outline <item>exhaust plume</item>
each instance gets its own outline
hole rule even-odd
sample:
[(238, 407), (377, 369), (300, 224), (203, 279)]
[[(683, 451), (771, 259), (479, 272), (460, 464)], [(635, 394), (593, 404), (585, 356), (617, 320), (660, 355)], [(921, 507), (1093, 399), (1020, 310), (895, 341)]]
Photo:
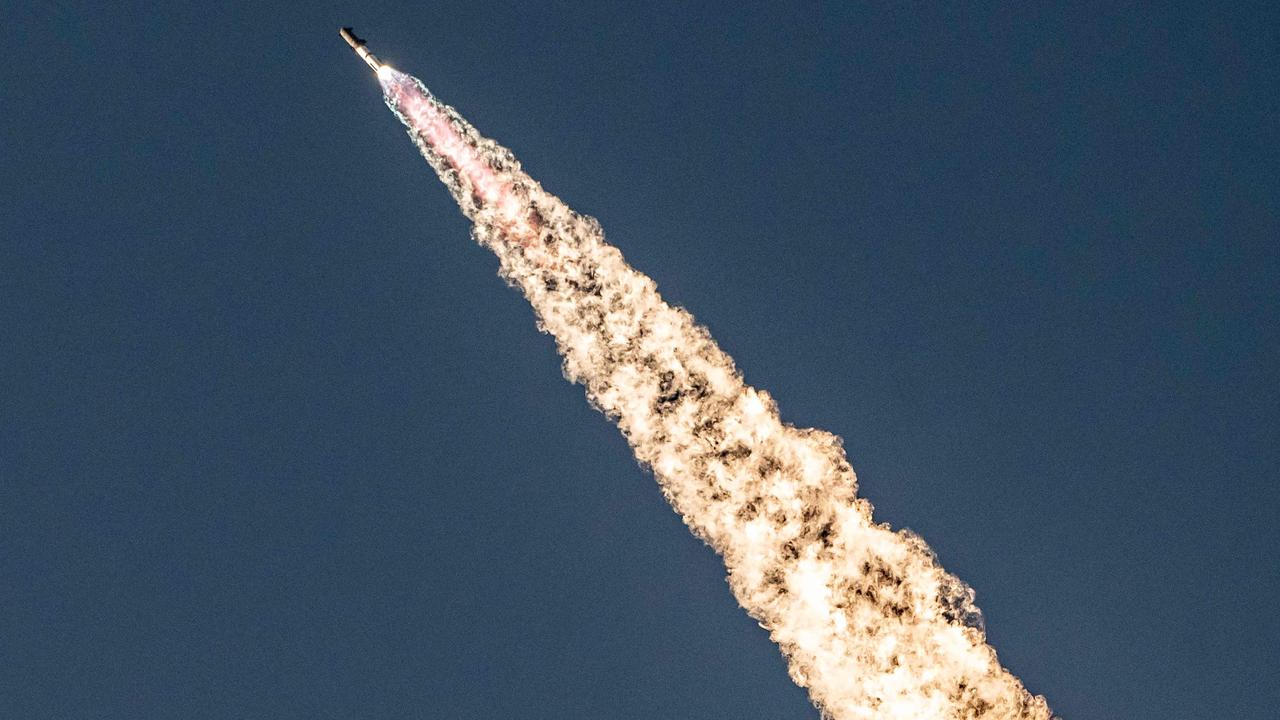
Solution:
[(479, 135), (456, 111), (436, 100), (419, 80), (384, 65), (377, 69), (385, 100), (473, 224), (473, 237), (500, 258), (500, 274), (532, 303), (541, 329), (555, 337), (567, 379), (584, 385), (590, 402), (619, 426), (642, 464), (652, 469), (668, 500), (693, 532), (723, 556), (732, 592), (746, 611), (768, 630), (788, 660), (790, 674), (826, 716), (837, 720), (900, 719), (1045, 719), (1053, 717), (1043, 698), (1029, 694), (987, 645), (973, 590), (943, 569), (921, 537), (874, 522), (870, 503), (856, 496), (856, 478), (836, 435), (783, 424), (770, 394), (746, 385), (734, 364), (690, 314), (663, 301), (651, 279), (630, 267), (592, 218), (576, 213), (530, 178), (508, 150)]

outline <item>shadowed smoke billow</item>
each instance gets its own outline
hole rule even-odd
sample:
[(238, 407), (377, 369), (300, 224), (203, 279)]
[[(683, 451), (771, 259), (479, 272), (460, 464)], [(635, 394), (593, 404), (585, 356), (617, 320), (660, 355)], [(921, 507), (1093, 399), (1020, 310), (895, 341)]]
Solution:
[(878, 718), (1041, 719), (1053, 717), (1043, 698), (1031, 695), (998, 661), (986, 639), (971, 588), (942, 569), (922, 538), (873, 521), (871, 504), (856, 495), (856, 477), (836, 436), (819, 430), (794, 428), (781, 421), (771, 396), (744, 383), (733, 362), (687, 312), (664, 302), (651, 279), (628, 266), (617, 249), (607, 244), (595, 219), (577, 214), (525, 175), (511, 152), (482, 137), (452, 109), (438, 102), (418, 80), (385, 66), (379, 72), (387, 104), (406, 125), (408, 133), (472, 222), (474, 238), (499, 256), (501, 275), (524, 294), (535, 310), (540, 328), (556, 339), (566, 377), (585, 386), (590, 402), (619, 426), (641, 463), (652, 469), (669, 501), (693, 532), (723, 556), (733, 594), (782, 649), (795, 682), (805, 687), (826, 716), (841, 720)]

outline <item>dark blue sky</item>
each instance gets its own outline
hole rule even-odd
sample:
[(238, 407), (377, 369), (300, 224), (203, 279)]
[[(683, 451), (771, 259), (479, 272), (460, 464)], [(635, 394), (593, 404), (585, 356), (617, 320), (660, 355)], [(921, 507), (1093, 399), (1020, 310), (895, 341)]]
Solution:
[(345, 23), (517, 154), (546, 187), (599, 220), (630, 260), (708, 326), (754, 384), (775, 393), (787, 421), (840, 433), (879, 518), (923, 533), (947, 566), (975, 587), (1000, 659), (1066, 718), (1274, 718), (1279, 701), (1280, 331), (1280, 112), (1280, 13), (1272, 2), (1154, 8), (1106, 2), (1055, 10), (1010, 3), (978, 9), (795, 3), (428, 3), (406, 6), (318, 3), (309, 11), (51, 2), (4, 13), (10, 48), (0, 76), (0, 197), (0, 718), (817, 718), (765, 634), (732, 602), (718, 557), (691, 537), (614, 430), (561, 378), (553, 345), (512, 290), (380, 100), (375, 81), (335, 33)]

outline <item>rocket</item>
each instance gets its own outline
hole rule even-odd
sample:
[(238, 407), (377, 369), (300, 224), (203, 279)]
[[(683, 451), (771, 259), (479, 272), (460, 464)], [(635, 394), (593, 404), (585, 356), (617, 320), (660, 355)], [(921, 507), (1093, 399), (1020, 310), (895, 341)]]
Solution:
[(376, 73), (380, 70), (382, 64), (378, 58), (369, 51), (364, 40), (355, 35), (351, 27), (344, 27), (340, 29), (340, 34), (360, 58)]

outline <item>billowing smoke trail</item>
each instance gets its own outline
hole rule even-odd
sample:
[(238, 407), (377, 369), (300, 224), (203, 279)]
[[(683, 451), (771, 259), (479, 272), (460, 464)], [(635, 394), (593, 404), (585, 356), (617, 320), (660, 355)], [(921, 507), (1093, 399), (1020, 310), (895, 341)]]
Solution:
[(499, 256), (502, 276), (522, 291), (534, 307), (541, 327), (557, 340), (567, 378), (583, 384), (592, 403), (618, 424), (641, 462), (653, 469), (666, 496), (692, 530), (723, 555), (734, 596), (771, 634), (789, 660), (791, 676), (831, 719), (1050, 718), (1044, 699), (1032, 696), (1000, 664), (986, 641), (971, 589), (943, 570), (920, 537), (873, 522), (871, 504), (856, 497), (856, 480), (837, 437), (818, 430), (794, 428), (782, 422), (769, 394), (746, 386), (732, 361), (686, 311), (664, 303), (651, 279), (629, 267), (618, 250), (606, 244), (595, 219), (576, 214), (525, 174), (509, 151), (482, 137), (452, 109), (438, 102), (418, 80), (384, 66), (379, 73), (387, 102), (474, 225), (474, 238)]

